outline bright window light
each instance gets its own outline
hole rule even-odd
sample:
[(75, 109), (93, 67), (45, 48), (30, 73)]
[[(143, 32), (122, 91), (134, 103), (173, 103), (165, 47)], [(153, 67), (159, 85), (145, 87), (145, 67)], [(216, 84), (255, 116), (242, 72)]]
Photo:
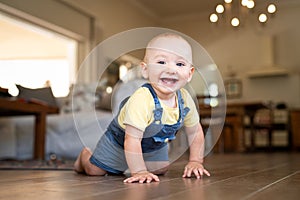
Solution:
[(63, 60), (0, 60), (0, 86), (4, 88), (8, 88), (11, 95), (16, 96), (18, 95), (18, 90), (14, 84), (19, 84), (25, 87), (32, 88), (39, 88), (44, 87), (48, 84), (50, 84), (55, 97), (63, 96), (67, 96), (69, 92), (70, 79), (71, 79), (69, 71), (69, 64), (68, 60), (61, 59)]
[(28, 88), (39, 88), (47, 86), (51, 86), (54, 96), (59, 97), (67, 96), (69, 92), (69, 88), (71, 84), (75, 83), (75, 77), (77, 61), (77, 53), (78, 43), (74, 40), (43, 28), (20, 20), (20, 21), (0, 13), (0, 28), (2, 32), (7, 34), (1, 34), (1, 42), (2, 40), (0, 51), (0, 87), (9, 89), (9, 93), (14, 96), (17, 96), (19, 92), (15, 85), (18, 84)]

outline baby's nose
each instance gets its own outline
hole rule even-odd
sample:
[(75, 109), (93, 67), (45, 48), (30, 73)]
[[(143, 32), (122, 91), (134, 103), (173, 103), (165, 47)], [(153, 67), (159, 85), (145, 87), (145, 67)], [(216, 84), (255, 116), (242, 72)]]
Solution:
[(167, 65), (167, 72), (172, 73), (177, 73), (177, 68), (176, 64), (170, 63)]

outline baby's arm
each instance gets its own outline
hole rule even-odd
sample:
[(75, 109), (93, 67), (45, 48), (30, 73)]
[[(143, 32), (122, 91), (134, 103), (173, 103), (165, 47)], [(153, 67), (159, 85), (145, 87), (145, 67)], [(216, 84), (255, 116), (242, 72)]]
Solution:
[(202, 128), (200, 124), (200, 123), (192, 127), (186, 127), (185, 129), (187, 134), (190, 147), (190, 150), (189, 161), (185, 168), (183, 175), (183, 177), (191, 177), (193, 173), (197, 178), (199, 178), (204, 174), (205, 174), (210, 177), (210, 173), (203, 167), (204, 149), (205, 145), (204, 144), (204, 136)]
[(146, 182), (149, 183), (152, 181), (159, 181), (159, 180), (158, 176), (154, 175), (155, 174), (149, 172), (144, 161), (142, 152), (141, 141), (143, 136), (143, 132), (130, 125), (127, 125), (125, 130), (126, 134), (125, 133), (124, 150), (125, 154), (127, 163), (131, 173), (131, 177), (128, 178), (124, 180), (125, 183), (129, 183), (136, 182), (142, 183)]

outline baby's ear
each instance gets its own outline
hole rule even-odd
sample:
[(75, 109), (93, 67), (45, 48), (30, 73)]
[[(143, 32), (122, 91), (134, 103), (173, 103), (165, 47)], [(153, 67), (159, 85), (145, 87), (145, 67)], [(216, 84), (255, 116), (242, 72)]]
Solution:
[(193, 76), (195, 70), (194, 66), (191, 66), (189, 73), (189, 76), (187, 81), (190, 82)]
[(145, 62), (141, 62), (140, 64), (141, 68), (141, 71), (143, 78), (148, 79), (149, 75), (148, 74), (148, 67), (146, 63)]

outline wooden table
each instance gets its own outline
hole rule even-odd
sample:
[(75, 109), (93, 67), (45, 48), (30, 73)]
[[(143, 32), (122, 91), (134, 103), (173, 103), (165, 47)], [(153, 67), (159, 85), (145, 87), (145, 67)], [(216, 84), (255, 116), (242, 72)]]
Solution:
[(34, 115), (35, 117), (35, 129), (34, 152), (34, 159), (44, 159), (45, 149), (45, 144), (46, 122), (46, 118), (47, 114), (55, 114), (59, 113), (59, 109), (56, 107), (49, 106), (45, 104), (39, 103), (37, 101), (33, 102), (26, 102), (22, 100), (18, 99), (2, 98), (0, 98), (0, 116), (9, 116), (30, 115)]

